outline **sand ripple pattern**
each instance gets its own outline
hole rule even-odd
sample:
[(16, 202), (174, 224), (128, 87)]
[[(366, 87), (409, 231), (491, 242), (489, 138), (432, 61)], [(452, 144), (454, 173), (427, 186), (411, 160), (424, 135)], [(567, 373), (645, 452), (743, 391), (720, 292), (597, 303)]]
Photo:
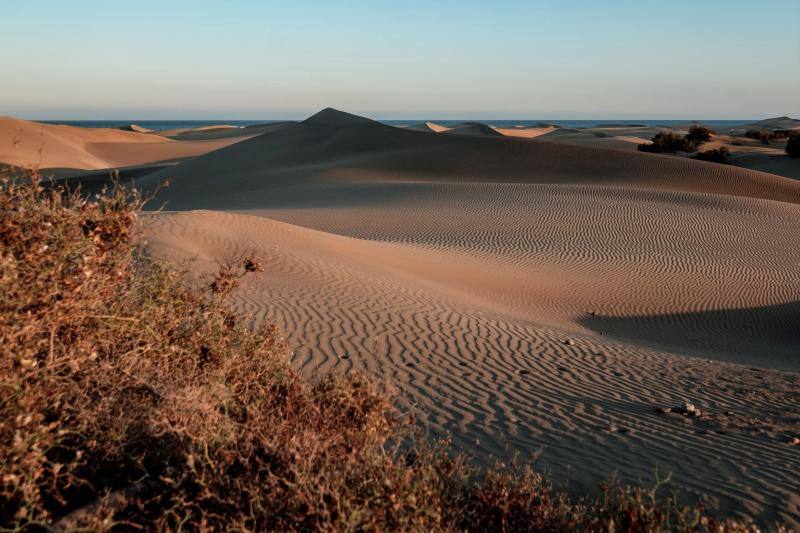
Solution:
[[(597, 186), (473, 183), (367, 183), (355, 181), (274, 191), (273, 201), (250, 214), (198, 211), (161, 215), (150, 221), (149, 240), (154, 254), (196, 259), (198, 269), (255, 252), (266, 259), (266, 273), (245, 283), (236, 299), (238, 310), (258, 322), (275, 321), (287, 331), (294, 365), (308, 377), (358, 369), (396, 388), (402, 409), (412, 409), (434, 436), (451, 432), (457, 445), (483, 459), (520, 453), (578, 488), (591, 489), (616, 469), (625, 481), (651, 480), (654, 466), (673, 473), (675, 486), (708, 495), (725, 510), (754, 516), (766, 524), (778, 518), (798, 526), (800, 522), (800, 453), (782, 441), (785, 431), (800, 429), (799, 323), (800, 277), (800, 207), (787, 203), (705, 194)], [(713, 416), (706, 421), (656, 413), (656, 409), (688, 400)]]

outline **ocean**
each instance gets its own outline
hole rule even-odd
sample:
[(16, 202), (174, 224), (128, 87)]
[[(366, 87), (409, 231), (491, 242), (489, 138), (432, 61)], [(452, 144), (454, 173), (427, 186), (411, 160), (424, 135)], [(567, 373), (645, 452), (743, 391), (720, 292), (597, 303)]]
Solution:
[[(499, 127), (532, 126), (539, 124), (555, 124), (567, 128), (579, 128), (594, 127), (602, 124), (617, 125), (639, 125), (656, 127), (661, 126), (667, 127), (685, 125), (692, 122), (700, 122), (707, 126), (724, 130), (756, 121), (756, 119), (718, 120), (670, 119), (549, 119), (472, 119), (467, 118), (458, 120), (414, 119), (406, 119), (402, 120), (392, 119), (379, 120), (384, 123), (396, 126), (405, 126), (430, 121), (446, 126), (451, 126), (470, 121), (482, 122)], [(143, 120), (132, 119), (128, 120), (44, 120), (39, 122), (51, 124), (60, 124), (90, 128), (119, 128), (133, 124), (149, 129), (158, 131), (182, 128), (191, 128), (215, 125), (232, 125), (244, 127), (249, 125), (279, 122), (278, 120), (152, 120)]]

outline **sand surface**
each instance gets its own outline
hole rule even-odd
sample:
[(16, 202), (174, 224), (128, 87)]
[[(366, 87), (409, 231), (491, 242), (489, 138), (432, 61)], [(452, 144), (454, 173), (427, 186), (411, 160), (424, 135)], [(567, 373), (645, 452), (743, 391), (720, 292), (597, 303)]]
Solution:
[(194, 136), (189, 135), (183, 140), (176, 140), (150, 132), (103, 128), (86, 128), (63, 125), (52, 125), (0, 116), (0, 163), (21, 167), (37, 167), (43, 169), (65, 169), (98, 170), (178, 161), (204, 154), (253, 136), (259, 133), (236, 128), (237, 135), (222, 135), (218, 132), (199, 132)]
[[(237, 310), (258, 323), (274, 321), (285, 329), (295, 367), (310, 379), (333, 372), (363, 371), (397, 391), (400, 408), (413, 411), (432, 436), (452, 434), (455, 445), (484, 462), (518, 453), (578, 491), (592, 491), (615, 470), (624, 481), (653, 481), (654, 468), (674, 474), (670, 487), (706, 496), (725, 513), (800, 526), (800, 448), (785, 441), (800, 432), (800, 245), (800, 183), (771, 174), (673, 157), (523, 139), (449, 135), (390, 127), (327, 110), (306, 121), (214, 152), (142, 179), (146, 187), (170, 175), (174, 184), (161, 195), (173, 212), (152, 216), (147, 224), (150, 249), (159, 257), (193, 260), (193, 268), (208, 273), (221, 264), (255, 253), (266, 260), (266, 272), (247, 280), (234, 299)], [(705, 413), (700, 418), (658, 413), (658, 408), (675, 406), (691, 401)]]
[(512, 127), (510, 128), (494, 127), (495, 130), (506, 136), (526, 138), (533, 138), (553, 132), (557, 129), (555, 126), (543, 126), (541, 127)]
[[(275, 321), (286, 331), (295, 368), (311, 379), (330, 373), (362, 371), (395, 390), (401, 410), (414, 412), (422, 427), (435, 437), (451, 434), (457, 447), (485, 463), (519, 453), (522, 460), (534, 460), (577, 493), (594, 490), (615, 471), (625, 481), (651, 483), (657, 466), (688, 499), (703, 493), (725, 513), (800, 526), (800, 448), (786, 442), (800, 433), (800, 184), (794, 162), (779, 154), (781, 149), (720, 134), (708, 146), (736, 147), (740, 168), (636, 151), (658, 128), (608, 126), (579, 130), (548, 127), (498, 129), (474, 122), (448, 129), (430, 122), (399, 129), (327, 109), (305, 121), (156, 132), (94, 130), (0, 118), (0, 162), (17, 165), (39, 164), (43, 168), (82, 169), (101, 181), (104, 168), (126, 167), (146, 189), (170, 177), (173, 185), (159, 194), (169, 212), (147, 216), (148, 245), (155, 256), (190, 261), (199, 273), (255, 253), (265, 259), (266, 273), (247, 278), (232, 302), (241, 314), (256, 323)], [(704, 412), (699, 418), (658, 412), (688, 401)]]

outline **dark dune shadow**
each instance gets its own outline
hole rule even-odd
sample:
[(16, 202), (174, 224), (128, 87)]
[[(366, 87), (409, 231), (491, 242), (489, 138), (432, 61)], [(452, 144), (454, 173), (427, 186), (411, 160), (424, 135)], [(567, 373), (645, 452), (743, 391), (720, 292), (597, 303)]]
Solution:
[(153, 164), (151, 165), (139, 165), (113, 169), (87, 170), (63, 168), (55, 168), (42, 171), (44, 179), (43, 184), (53, 186), (64, 186), (70, 189), (80, 188), (84, 193), (91, 194), (98, 192), (105, 186), (112, 184), (115, 176), (120, 181), (127, 184), (134, 180), (164, 169), (173, 165), (163, 164)]
[(583, 326), (611, 337), (630, 340), (657, 348), (664, 348), (689, 355), (772, 368), (796, 371), (800, 370), (800, 300), (789, 303), (767, 306), (679, 313), (616, 317), (598, 314), (585, 316), (577, 319)]

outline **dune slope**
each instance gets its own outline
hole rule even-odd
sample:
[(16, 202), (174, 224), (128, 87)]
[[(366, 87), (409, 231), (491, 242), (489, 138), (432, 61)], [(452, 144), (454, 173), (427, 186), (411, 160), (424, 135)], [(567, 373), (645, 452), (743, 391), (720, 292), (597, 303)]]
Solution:
[[(192, 268), (207, 272), (252, 253), (265, 258), (266, 273), (245, 283), (235, 297), (237, 311), (257, 322), (274, 321), (284, 328), (293, 349), (293, 365), (310, 378), (330, 372), (362, 371), (397, 388), (402, 406), (412, 410), (435, 437), (451, 433), (458, 447), (486, 461), (518, 452), (581, 490), (592, 490), (615, 469), (625, 481), (652, 482), (654, 468), (674, 473), (671, 488), (709, 496), (724, 512), (753, 517), (767, 525), (776, 519), (800, 526), (800, 457), (786, 439), (800, 433), (796, 412), (800, 387), (800, 247), (800, 213), (794, 182), (763, 173), (680, 159), (524, 140), (462, 136), (401, 130), (329, 110), (310, 119), (181, 164), (148, 181), (174, 175), (174, 185), (165, 191), (172, 207), (191, 211), (149, 216), (147, 237), (154, 255), (195, 261)], [(689, 401), (704, 413), (696, 418), (658, 411)]]
[(238, 143), (155, 174), (141, 183), (146, 187), (168, 178), (175, 184), (164, 196), (172, 208), (239, 208), (243, 200), (257, 207), (275, 197), (277, 190), (302, 182), (401, 181), (470, 181), (608, 185), (746, 196), (792, 202), (800, 202), (800, 182), (755, 171), (660, 155), (624, 152), (586, 146), (536, 142), (525, 139), (437, 134), (392, 127), (334, 110), (325, 110), (303, 122)]
[(105, 128), (86, 128), (63, 125), (54, 125), (16, 119), (9, 117), (0, 117), (0, 164), (24, 167), (36, 166), (42, 169), (69, 169), (96, 170), (177, 161), (201, 155), (242, 140), (248, 137), (243, 135), (212, 138), (199, 138), (177, 141), (152, 133)]
[[(786, 272), (795, 256), (771, 266), (755, 248), (738, 269), (726, 262), (736, 245), (733, 239), (720, 243), (703, 233), (743, 217), (742, 226), (755, 221), (737, 209), (698, 208), (709, 215), (685, 243), (676, 238), (686, 227), (663, 229), (659, 237), (677, 242), (674, 248), (653, 252), (660, 242), (643, 237), (670, 219), (666, 202), (636, 231), (628, 210), (648, 206), (635, 203), (592, 230), (591, 206), (573, 226), (561, 208), (574, 208), (587, 198), (580, 190), (542, 191), (541, 216), (523, 223), (523, 212), (499, 230), (491, 229), (498, 218), (456, 217), (463, 204), (448, 211), (441, 199), (417, 210), (355, 210), (337, 220), (372, 240), (358, 239), (243, 214), (197, 211), (161, 216), (152, 224), (148, 238), (155, 253), (174, 258), (197, 258), (193, 268), (210, 272), (219, 264), (253, 253), (267, 258), (265, 275), (243, 286), (236, 299), (237, 310), (259, 322), (275, 321), (287, 332), (295, 367), (310, 378), (331, 372), (363, 371), (398, 390), (404, 408), (413, 410), (432, 435), (452, 434), (457, 446), (488, 461), (518, 452), (526, 459), (538, 454), (538, 466), (552, 471), (560, 481), (569, 476), (577, 490), (592, 490), (615, 469), (624, 480), (652, 482), (654, 467), (673, 473), (673, 488), (709, 496), (723, 511), (796, 523), (800, 517), (796, 472), (800, 459), (782, 438), (800, 428), (790, 415), (800, 374), (720, 362), (713, 357), (796, 369), (797, 323), (800, 319), (797, 278)], [(656, 409), (681, 405), (690, 400), (707, 414), (698, 420), (658, 413)], [(277, 213), (272, 216), (309, 223), (315, 215)], [(625, 222), (618, 233), (602, 236), (611, 222)], [(543, 224), (539, 245), (530, 235), (537, 222)], [(389, 236), (401, 220), (407, 220), (404, 235)], [(696, 255), (685, 257), (680, 246), (692, 244)], [(738, 287), (724, 284), (740, 270)], [(787, 221), (786, 213), (775, 213), (775, 220)], [(619, 201), (612, 190), (604, 200)], [(786, 243), (763, 243), (768, 249)], [(624, 241), (602, 248), (621, 236)]]

